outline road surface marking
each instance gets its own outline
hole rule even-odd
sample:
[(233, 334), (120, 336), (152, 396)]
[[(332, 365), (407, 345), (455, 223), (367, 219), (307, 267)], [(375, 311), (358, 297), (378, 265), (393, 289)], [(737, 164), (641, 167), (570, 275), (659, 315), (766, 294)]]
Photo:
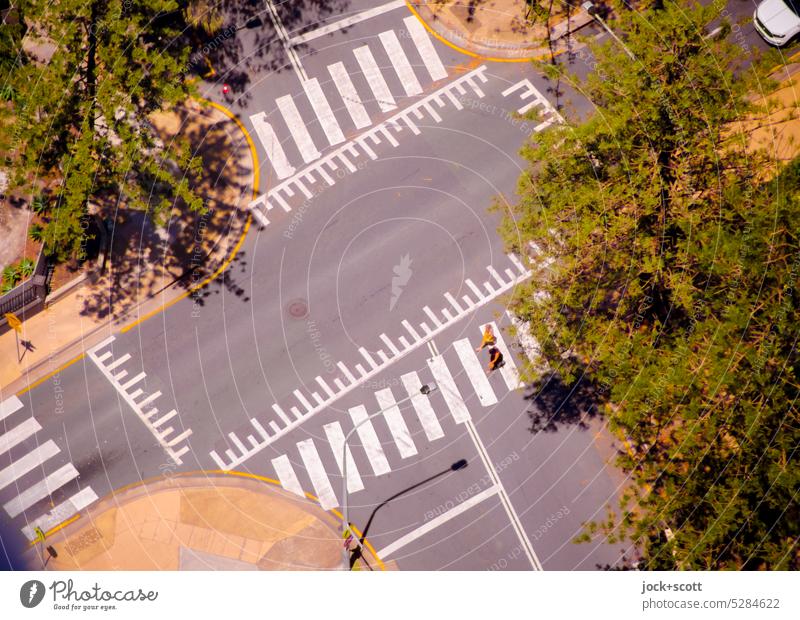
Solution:
[(33, 418), (29, 418), (20, 424), (4, 434), (0, 436), (0, 454), (5, 453), (18, 444), (32, 436), (41, 429), (41, 425)]
[(400, 81), (405, 91), (408, 96), (415, 96), (421, 94), (423, 90), (408, 60), (397, 36), (393, 30), (389, 30), (379, 34), (379, 38), (382, 43)]
[[(322, 377), (318, 376), (315, 379), (322, 388), (330, 398), (334, 398), (335, 393), (325, 381)], [(288, 420), (287, 423), (288, 425)]]
[(524, 383), (520, 380), (520, 376), (514, 360), (514, 356), (511, 353), (502, 337), (502, 333), (495, 322), (493, 321), (479, 327), (481, 335), (488, 325), (492, 327), (496, 342), (495, 346), (499, 349), (503, 357), (505, 363), (499, 370), (509, 390), (515, 390), (524, 387)]
[(45, 443), (38, 446), (33, 450), (29, 452), (0, 471), (0, 490), (1, 490), (16, 480), (45, 462), (60, 452), (54, 441), (49, 440)]
[(137, 403), (139, 407), (143, 407), (158, 398), (162, 394), (160, 391), (156, 391), (151, 394), (141, 401)]
[(441, 327), (442, 323), (434, 313), (428, 306), (423, 306), (423, 310), (431, 320), (434, 323), (435, 327)]
[(376, 477), (391, 472), (390, 467), (371, 421), (362, 422), (368, 418), (366, 408), (362, 405), (348, 409), (349, 413), (354, 425), (362, 424), (358, 426), (357, 433)]
[(380, 338), (386, 345), (395, 356), (400, 354), (399, 350), (388, 337), (385, 333), (380, 334)]
[(23, 407), (23, 404), (20, 399), (16, 396), (11, 396), (11, 397), (0, 403), (0, 421), (1, 421)]
[(289, 59), (291, 65), (301, 82), (306, 81), (308, 77), (302, 65), (296, 50), (292, 47), (290, 38), (281, 21), (273, 0), (266, 0), (267, 11)]
[(325, 134), (331, 146), (344, 142), (345, 138), (338, 124), (333, 111), (324, 94), (317, 78), (313, 78), (303, 83), (303, 87), (306, 94)]
[(357, 382), (355, 377), (342, 361), (337, 362), (337, 366), (348, 380), (351, 383)]
[[(345, 435), (339, 422), (331, 422), (323, 427), (340, 471), (344, 476), (342, 457), (342, 453), (344, 449)], [(364, 489), (364, 485), (353, 459), (349, 444), (346, 449), (347, 469), (347, 488), (349, 493), (354, 493)]]
[(498, 402), (497, 398), (481, 365), (469, 340), (470, 339), (461, 339), (452, 344), (459, 358), (479, 400), (484, 407), (492, 406)]
[(419, 538), (477, 505), (498, 493), (498, 488), (493, 486), (470, 498), (459, 504), (450, 510), (427, 522), (418, 528), (400, 538), (377, 552), (378, 557), (385, 558)]
[(451, 293), (447, 292), (443, 295), (446, 299), (456, 311), (458, 316), (465, 313), (465, 312), (454, 298)]
[(67, 463), (44, 479), (18, 494), (16, 497), (5, 504), (4, 508), (11, 518), (15, 518), (39, 501), (49, 496), (56, 490), (79, 476), (79, 473), (72, 463)]
[(412, 337), (415, 342), (421, 339), (418, 333), (407, 320), (402, 320), (402, 324)]
[(479, 300), (484, 300), (485, 296), (481, 291), (474, 283), (471, 279), (466, 279), (465, 282)]
[(502, 503), (511, 522), (512, 527), (520, 540), (521, 546), (534, 570), (543, 570), (541, 565), (530, 541), (513, 507), (501, 481), (496, 471), (492, 465), (485, 447), (479, 437), (472, 421), (468, 420), (465, 425), (480, 457), (499, 494)]
[(422, 427), (429, 441), (433, 441), (443, 437), (444, 433), (440, 425), (437, 417), (430, 403), (428, 396), (423, 395), (420, 391), (422, 386), (420, 378), (416, 372), (411, 372), (400, 376), (401, 380), (410, 398)]
[(146, 375), (144, 372), (141, 372), (121, 386), (121, 390), (126, 391), (135, 384), (144, 379)]
[(105, 367), (110, 371), (121, 365), (130, 359), (131, 359), (131, 355), (129, 353), (125, 353), (124, 355), (117, 359), (112, 363)]
[(36, 539), (37, 535), (34, 528), (39, 527), (42, 531), (47, 532), (51, 530), (99, 499), (97, 495), (91, 487), (85, 487), (62, 503), (52, 509), (49, 513), (38, 518), (21, 529), (28, 540), (32, 541)]
[(271, 460), (280, 483), (284, 489), (305, 498), (305, 494), (296, 475), (289, 459), (285, 454)]
[[(297, 399), (303, 406), (307, 410), (305, 411), (309, 411), (314, 408), (305, 396), (296, 388), (293, 393)], [(289, 409), (294, 413), (294, 407)], [(301, 417), (299, 414), (295, 414), (296, 416)]]
[(388, 112), (397, 108), (395, 101), (387, 84), (380, 71), (369, 47), (365, 45), (359, 48), (356, 48), (353, 52), (364, 75), (382, 112)]
[(440, 390), (447, 405), (456, 423), (461, 423), (469, 420), (470, 416), (469, 412), (460, 394), (452, 376), (442, 356), (440, 355), (428, 359), (427, 363), (434, 377), (434, 381)]
[(272, 166), (280, 180), (284, 179), (293, 175), (296, 170), (290, 163), (273, 128), (266, 120), (267, 116), (263, 111), (250, 116), (250, 120), (266, 152), (268, 161)]
[(385, 4), (355, 14), (346, 18), (292, 38), (288, 41), (290, 45), (295, 46), (302, 44), (323, 36), (348, 28), (353, 25), (380, 15), (393, 10), (406, 6), (405, 0), (394, 0)]
[(328, 70), (347, 109), (351, 117), (356, 128), (360, 129), (367, 127), (371, 124), (371, 120), (359, 96), (353, 83), (342, 62), (338, 62), (328, 66)]
[(386, 388), (375, 392), (375, 396), (392, 435), (401, 457), (408, 458), (418, 453), (407, 426), (390, 388)]
[[(286, 95), (276, 99), (276, 104), (284, 119), (292, 137), (303, 159), (306, 163), (310, 163), (320, 158), (321, 154), (317, 149), (309, 132), (297, 108), (291, 95)], [(310, 193), (306, 198), (311, 198)]]
[(312, 439), (310, 438), (296, 444), (318, 499), (321, 507), (325, 510), (329, 510), (338, 506), (338, 501), (329, 480), (323, 464)]
[(419, 52), (420, 56), (434, 82), (447, 77), (447, 72), (440, 59), (423, 25), (419, 22), (415, 16), (408, 16), (404, 21), (406, 28)]
[(539, 363), (541, 350), (538, 341), (534, 338), (530, 332), (529, 324), (519, 319), (509, 311), (507, 309), (506, 313), (509, 318), (516, 329), (516, 336), (527, 356), (534, 365)]

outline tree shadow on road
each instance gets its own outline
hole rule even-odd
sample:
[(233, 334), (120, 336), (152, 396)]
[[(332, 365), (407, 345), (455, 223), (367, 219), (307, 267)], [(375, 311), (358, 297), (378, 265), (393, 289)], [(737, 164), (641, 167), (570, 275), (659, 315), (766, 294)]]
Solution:
[(597, 401), (594, 389), (586, 379), (579, 379), (571, 384), (566, 384), (558, 373), (552, 372), (528, 384), (524, 398), (532, 404), (528, 413), (530, 420), (529, 430), (533, 433), (544, 432), (555, 432), (564, 427), (577, 427), (588, 430), (588, 421), (598, 416)]

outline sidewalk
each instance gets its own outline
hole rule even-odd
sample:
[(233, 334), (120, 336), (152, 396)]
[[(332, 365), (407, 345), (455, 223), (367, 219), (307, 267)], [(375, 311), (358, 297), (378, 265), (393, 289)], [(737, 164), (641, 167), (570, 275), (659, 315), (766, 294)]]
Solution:
[(82, 353), (90, 345), (101, 340), (139, 317), (183, 296), (223, 265), (245, 232), (246, 224), (240, 206), (251, 199), (253, 172), (253, 157), (246, 139), (235, 122), (217, 109), (190, 102), (182, 110), (152, 116), (152, 122), (165, 141), (177, 135), (187, 138), (204, 163), (204, 176), (198, 189), (210, 211), (205, 215), (182, 213), (174, 216), (167, 230), (155, 229), (141, 212), (119, 210), (112, 233), (110, 253), (105, 272), (96, 266), (90, 266), (80, 280), (51, 293), (44, 308), (23, 319), (23, 329), (19, 339), (30, 343), (19, 364), (14, 331), (7, 328), (0, 335), (0, 398), (5, 398), (32, 384)]
[[(338, 522), (314, 502), (291, 494), (267, 482), (241, 476), (195, 472), (185, 476), (166, 476), (116, 492), (96, 503), (76, 521), (48, 537), (44, 545), (38, 545), (29, 552), (29, 569), (40, 570), (45, 546), (52, 546), (59, 556), (47, 562), (47, 570), (342, 570), (344, 565), (342, 538)], [(384, 566), (369, 554), (366, 559), (374, 570), (381, 570)]]

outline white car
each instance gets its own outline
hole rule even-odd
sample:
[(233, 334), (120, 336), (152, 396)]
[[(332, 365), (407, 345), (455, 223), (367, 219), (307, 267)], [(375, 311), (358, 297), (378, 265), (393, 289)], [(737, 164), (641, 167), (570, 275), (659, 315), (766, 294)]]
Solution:
[(756, 9), (754, 16), (754, 25), (759, 34), (769, 43), (776, 46), (782, 46), (789, 42), (792, 38), (800, 32), (800, 0), (764, 0)]

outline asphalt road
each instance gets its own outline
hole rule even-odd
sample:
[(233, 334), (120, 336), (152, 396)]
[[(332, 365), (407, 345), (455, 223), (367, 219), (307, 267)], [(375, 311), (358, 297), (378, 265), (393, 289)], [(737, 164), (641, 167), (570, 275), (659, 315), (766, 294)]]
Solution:
[[(24, 396), (3, 421), (7, 432), (33, 419), (42, 429), (26, 434), (13, 430), (18, 441), (0, 461), (0, 482), (5, 472), (11, 482), (0, 489), (0, 504), (27, 496), (26, 509), (12, 518), (0, 510), (5, 552), (12, 557), (25, 543), (20, 528), (70, 512), (69, 502), (81, 491), (83, 499), (155, 476), (169, 476), (176, 471), (230, 467), (278, 480), (319, 497), (325, 507), (342, 509), (342, 481), (336, 438), (354, 427), (354, 414), (375, 413), (409, 394), (403, 377), (443, 386), (429, 397), (430, 410), (419, 403), (401, 402), (399, 411), (380, 416), (371, 425), (374, 435), (355, 435), (351, 441), (351, 521), (363, 528), (373, 510), (385, 500), (466, 458), (468, 465), (403, 494), (379, 509), (368, 533), (371, 544), (403, 569), (595, 569), (631, 560), (636, 552), (626, 545), (608, 545), (601, 537), (575, 545), (585, 522), (604, 518), (608, 508), (616, 508), (625, 479), (610, 463), (617, 448), (602, 426), (583, 412), (511, 388), (513, 377), (497, 371), (485, 382), (485, 353), (469, 358), (465, 341), (473, 347), (480, 341), (480, 325), (493, 320), (506, 329), (509, 322), (503, 307), (528, 266), (505, 254), (496, 232), (499, 212), (486, 212), (496, 198), (512, 201), (523, 165), (516, 152), (527, 136), (546, 122), (557, 122), (550, 85), (526, 63), (484, 63), (467, 57), (429, 38), (446, 74), (435, 80), (436, 66), (400, 8), (289, 48), (270, 36), (271, 26), (240, 29), (219, 58), (231, 69), (204, 85), (204, 95), (228, 105), (242, 120), (257, 144), (266, 226), (253, 226), (225, 279), (212, 283), (201, 297), (185, 299), (98, 348)], [(375, 5), (369, 2), (347, 2), (325, 15), (278, 12), (287, 26), (287, 38), (301, 35)], [(53, 442), (57, 452), (21, 475), (1, 471)], [(359, 94), (367, 119), (355, 127), (359, 111), (341, 95), (342, 73), (332, 73), (338, 62)], [(500, 333), (510, 352), (504, 372), (525, 366), (526, 353), (507, 329)], [(334, 120), (315, 109), (300, 80), (317, 80)], [(565, 114), (586, 114), (591, 105), (572, 92), (562, 93)], [(538, 119), (523, 121), (513, 115), (526, 104), (537, 100)], [(366, 46), (378, 69), (372, 75), (353, 50)], [(305, 159), (315, 148), (324, 157), (339, 151), (328, 165)], [(405, 54), (414, 76), (395, 69), (392, 61)], [(545, 430), (531, 431), (531, 411), (548, 422)], [(293, 102), (303, 122), (286, 122)], [(280, 145), (263, 140), (266, 122)], [(380, 75), (386, 83), (383, 98), (375, 91)], [(441, 382), (442, 366), (452, 375), (452, 384)], [(255, 14), (242, 13), (241, 25)], [(80, 477), (69, 476), (70, 462)]]

